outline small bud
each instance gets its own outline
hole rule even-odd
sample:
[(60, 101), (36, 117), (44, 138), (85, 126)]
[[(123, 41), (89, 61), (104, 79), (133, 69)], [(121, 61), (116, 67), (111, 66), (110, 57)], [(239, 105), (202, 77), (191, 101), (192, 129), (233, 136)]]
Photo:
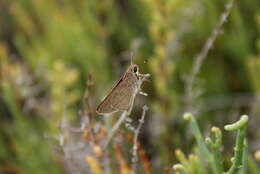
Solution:
[(254, 155), (254, 156), (256, 160), (256, 161), (260, 162), (260, 150), (257, 150)]
[(104, 127), (100, 127), (99, 134), (99, 136), (104, 137), (106, 135), (106, 131)]
[(183, 167), (182, 166), (181, 164), (176, 164), (174, 165), (173, 166), (174, 171), (175, 170), (178, 170)]
[(100, 146), (99, 145), (95, 145), (94, 147), (94, 151), (97, 157), (102, 157), (104, 153), (103, 152)]
[(192, 120), (193, 116), (191, 113), (185, 113), (183, 117), (184, 119), (189, 121)]
[(86, 129), (84, 129), (82, 136), (83, 140), (88, 141), (90, 140), (89, 133), (90, 132)]
[(213, 126), (211, 129), (212, 132), (215, 133), (220, 131), (221, 130), (217, 127)]
[(211, 138), (210, 137), (206, 137), (205, 140), (206, 142), (210, 142), (211, 140)]
[(189, 157), (190, 160), (193, 161), (197, 159), (197, 158), (194, 154), (190, 154)]
[(177, 149), (175, 152), (176, 155), (180, 155), (182, 153), (180, 149)]

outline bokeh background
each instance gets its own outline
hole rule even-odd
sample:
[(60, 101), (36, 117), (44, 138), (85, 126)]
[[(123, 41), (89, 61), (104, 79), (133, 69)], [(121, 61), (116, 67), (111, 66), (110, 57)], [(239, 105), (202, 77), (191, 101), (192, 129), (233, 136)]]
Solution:
[[(162, 173), (164, 168), (169, 168), (177, 162), (175, 150), (180, 148), (187, 155), (194, 152), (196, 145), (188, 124), (183, 120), (182, 115), (187, 110), (185, 98), (185, 78), (191, 72), (195, 58), (218, 23), (220, 16), (229, 0), (84, 0), (0, 0), (0, 81), (1, 85), (0, 102), (0, 173), (10, 174), (67, 173), (63, 160), (63, 153), (56, 147), (59, 143), (54, 137), (60, 133), (59, 125), (64, 116), (75, 126), (79, 126), (81, 121), (79, 114), (83, 106), (82, 102), (86, 88), (86, 82), (91, 75), (93, 82), (91, 93), (91, 107), (94, 109), (120, 77), (130, 63), (130, 52), (134, 52), (134, 62), (139, 65), (141, 73), (151, 73), (150, 81), (144, 83), (143, 90), (148, 96), (137, 96), (134, 109), (131, 115), (135, 125), (142, 112), (142, 107), (145, 103), (149, 108), (139, 139), (147, 155), (152, 173)], [(236, 0), (226, 24), (221, 28), (222, 34), (217, 37), (214, 44), (202, 65), (193, 87), (193, 111), (204, 135), (209, 135), (211, 126), (217, 126), (222, 129), (224, 125), (236, 121), (243, 114), (249, 114), (249, 125), (247, 133), (250, 161), (249, 174), (257, 174), (260, 170), (256, 168), (259, 163), (254, 158), (254, 153), (260, 149), (260, 130), (259, 126), (260, 110), (260, 0), (254, 0), (244, 1)], [(223, 143), (224, 165), (229, 166), (235, 140), (235, 135), (231, 133), (225, 133)], [(127, 162), (131, 159), (131, 143), (121, 143), (121, 147), (125, 152), (124, 157)], [(115, 116), (106, 121), (100, 116), (95, 115), (95, 122), (102, 124), (112, 124), (119, 116)], [(120, 173), (114, 168), (111, 173)], [(112, 152), (109, 156), (114, 159)]]

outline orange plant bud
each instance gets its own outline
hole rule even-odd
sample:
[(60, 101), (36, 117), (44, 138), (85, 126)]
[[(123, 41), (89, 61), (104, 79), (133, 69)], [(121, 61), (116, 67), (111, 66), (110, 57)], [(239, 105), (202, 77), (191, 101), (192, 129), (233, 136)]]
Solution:
[(95, 137), (94, 138), (94, 142), (96, 142), (100, 140), (106, 136), (106, 131), (104, 127), (100, 127), (98, 135)]
[(94, 151), (97, 157), (102, 157), (104, 153), (103, 152), (103, 151), (99, 145), (95, 145), (94, 147)]
[(82, 135), (83, 140), (88, 141), (90, 140), (90, 138), (88, 129), (85, 128)]

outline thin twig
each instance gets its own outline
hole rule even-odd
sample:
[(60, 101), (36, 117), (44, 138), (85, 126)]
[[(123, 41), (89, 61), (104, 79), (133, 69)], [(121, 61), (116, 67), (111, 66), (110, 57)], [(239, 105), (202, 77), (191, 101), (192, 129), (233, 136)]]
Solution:
[(126, 119), (128, 114), (127, 113), (129, 112), (125, 111), (121, 114), (121, 115), (120, 117), (114, 125), (112, 129), (109, 133), (107, 137), (107, 139), (104, 145), (104, 149), (107, 147), (114, 135), (121, 125), (125, 120)]
[(95, 135), (95, 133), (93, 129), (93, 115), (94, 117), (93, 111), (91, 105), (91, 95), (90, 97), (92, 86), (93, 88), (93, 80), (91, 72), (90, 74), (89, 72), (88, 77), (86, 84), (86, 88), (83, 100), (84, 107), (83, 105), (84, 111), (83, 109), (85, 118), (85, 120), (83, 124), (85, 124), (86, 128), (88, 131), (92, 140)]
[(87, 87), (85, 92), (84, 99), (84, 112), (85, 112), (84, 114), (88, 116), (90, 120), (91, 123), (93, 116), (93, 112), (90, 101), (91, 97), (90, 95), (92, 87), (93, 87), (93, 78), (91, 72), (90, 74), (89, 72), (88, 77), (86, 84), (86, 88)]
[(140, 132), (142, 126), (144, 122), (146, 113), (148, 109), (148, 108), (145, 104), (143, 107), (143, 110), (141, 118), (139, 121), (139, 123), (137, 129), (135, 130), (134, 137), (133, 153), (132, 162), (132, 174), (135, 174), (136, 172), (137, 165), (138, 159), (137, 153), (138, 147), (138, 136)]
[(222, 33), (222, 29), (223, 25), (227, 22), (227, 19), (230, 14), (231, 10), (234, 5), (234, 1), (236, 0), (230, 0), (230, 2), (226, 5), (225, 10), (221, 15), (221, 16), (218, 23), (204, 45), (200, 53), (195, 57), (195, 61), (193, 65), (192, 70), (190, 74), (185, 80), (185, 94), (186, 110), (188, 111), (192, 111), (193, 97), (192, 93), (193, 85), (197, 75), (199, 73), (203, 62), (207, 56), (210, 49), (212, 49), (214, 43), (217, 37), (218, 36)]
[(59, 126), (60, 133), (59, 138), (59, 146), (60, 146), (64, 156), (64, 160), (66, 164), (66, 169), (71, 173), (73, 173), (78, 170), (75, 168), (75, 164), (73, 160), (72, 159), (71, 152), (70, 148), (68, 148), (66, 143), (65, 142), (65, 136), (67, 129), (66, 131), (67, 125), (67, 123), (66, 116), (64, 116)]

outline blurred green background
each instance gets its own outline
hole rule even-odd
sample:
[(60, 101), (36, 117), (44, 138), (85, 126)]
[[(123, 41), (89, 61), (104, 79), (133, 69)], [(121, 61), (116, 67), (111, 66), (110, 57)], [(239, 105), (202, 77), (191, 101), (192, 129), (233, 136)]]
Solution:
[[(82, 107), (82, 99), (86, 88), (87, 74), (91, 73), (93, 77), (93, 86), (91, 103), (94, 109), (112, 86), (120, 77), (130, 62), (129, 52), (134, 52), (134, 62), (139, 65), (141, 73), (150, 73), (152, 77), (149, 82), (145, 82), (143, 91), (149, 93), (148, 97), (141, 96), (137, 97), (132, 115), (133, 120), (139, 118), (144, 103), (150, 108), (140, 135), (141, 144), (145, 149), (150, 162), (153, 173), (162, 173), (163, 168), (172, 166), (176, 161), (174, 150), (181, 148), (185, 154), (192, 153), (196, 147), (191, 131), (182, 118), (182, 114), (186, 111), (184, 79), (191, 71), (195, 56), (199, 53), (218, 21), (228, 0), (85, 0), (0, 0), (0, 81), (1, 85), (0, 106), (0, 173), (23, 174), (54, 173), (66, 173), (61, 158), (55, 150), (54, 142), (44, 138), (45, 134), (55, 135), (59, 133), (59, 124), (65, 114), (75, 125), (79, 119), (79, 111)], [(244, 1), (236, 0), (222, 34), (217, 39), (204, 62), (195, 82), (193, 92), (196, 97), (193, 102), (195, 114), (204, 135), (208, 135), (212, 125), (221, 127), (236, 120), (243, 114), (249, 114), (249, 125), (247, 134), (249, 147), (249, 154), (252, 158), (250, 167), (258, 165), (253, 156), (260, 146), (260, 131), (259, 127), (260, 115), (260, 0), (254, 0)], [(224, 134), (224, 149), (223, 153), (226, 158), (232, 156), (234, 143), (234, 134)], [(97, 116), (100, 122), (102, 118)], [(228, 159), (225, 163), (229, 165)]]

